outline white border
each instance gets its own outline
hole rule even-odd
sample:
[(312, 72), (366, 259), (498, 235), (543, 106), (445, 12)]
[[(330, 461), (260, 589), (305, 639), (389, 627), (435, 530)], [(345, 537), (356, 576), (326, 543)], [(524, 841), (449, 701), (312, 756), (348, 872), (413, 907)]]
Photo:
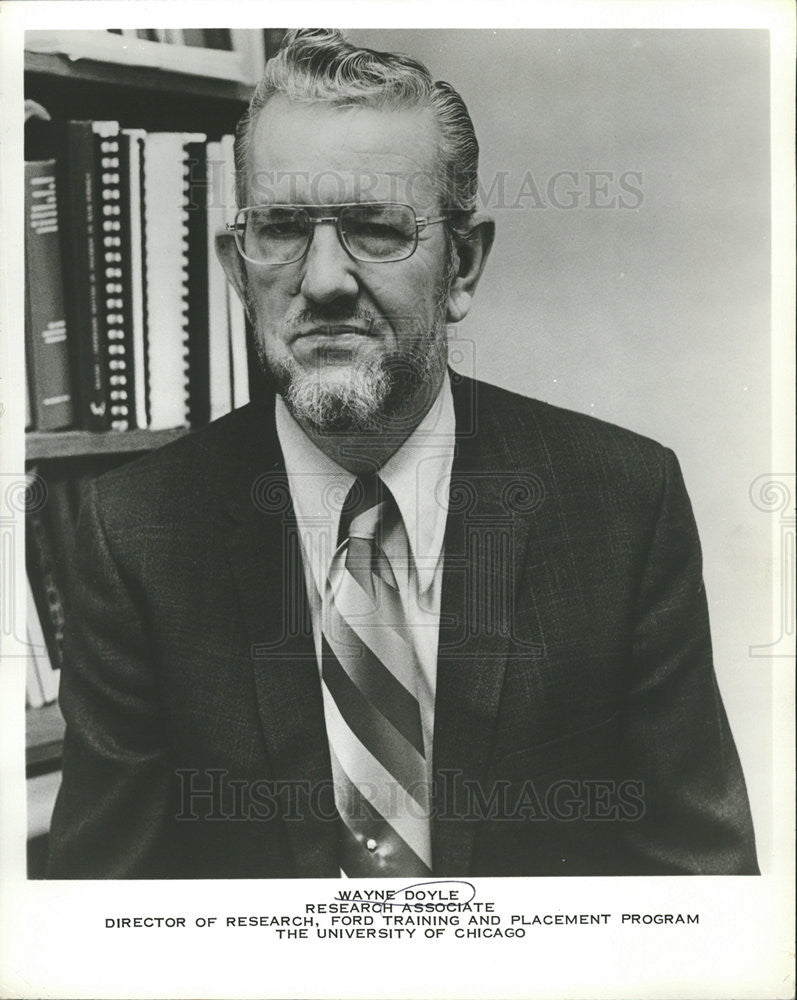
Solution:
[[(773, 665), (775, 783), (772, 792), (776, 840), (772, 874), (758, 879), (553, 879), (481, 881), (479, 898), (501, 900), (510, 912), (701, 912), (701, 929), (686, 936), (679, 928), (621, 928), (604, 935), (581, 929), (543, 932), (522, 942), (452, 943), (343, 942), (310, 948), (300, 941), (277, 944), (258, 930), (189, 930), (180, 938), (172, 931), (104, 932), (104, 915), (143, 913), (254, 914), (295, 911), (305, 901), (329, 899), (338, 886), (328, 882), (27, 883), (24, 878), (24, 813), (15, 807), (0, 814), (3, 884), (0, 896), (0, 985), (3, 996), (47, 997), (264, 996), (373, 996), (766, 997), (791, 996), (793, 929), (793, 663), (782, 659)], [(21, 106), (22, 32), (25, 26), (74, 27), (84, 24), (248, 26), (308, 25), (331, 22), (342, 26), (515, 27), (766, 28), (772, 34), (773, 311), (773, 470), (793, 469), (792, 421), (794, 300), (793, 82), (794, 10), (789, 2), (539, 3), (527, 8), (506, 1), (461, 8), (384, 0), (377, 9), (356, 4), (239, 2), (232, 8), (205, 2), (96, 2), (10, 3), (2, 6), (2, 112), (0, 138), (2, 153), (0, 276), (0, 371), (22, 373), (22, 340), (12, 332), (22, 329), (22, 219)], [(21, 785), (23, 673), (14, 640), (5, 638), (0, 676), (0, 794), (4, 803), (24, 801)], [(5, 471), (23, 469), (22, 427), (24, 403), (21, 378), (0, 381), (0, 442)], [(24, 580), (20, 545), (16, 548), (15, 579)], [(779, 539), (773, 541), (774, 558), (779, 558)]]

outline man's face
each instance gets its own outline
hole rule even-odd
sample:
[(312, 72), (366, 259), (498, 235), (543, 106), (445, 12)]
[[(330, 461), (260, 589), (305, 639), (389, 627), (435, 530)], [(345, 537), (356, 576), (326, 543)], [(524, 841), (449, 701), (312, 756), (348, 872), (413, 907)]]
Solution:
[[(378, 430), (386, 417), (400, 416), (416, 424), (444, 377), (449, 259), (444, 225), (436, 224), (421, 231), (414, 255), (399, 262), (371, 263), (353, 260), (340, 243), (333, 224), (317, 224), (305, 258), (292, 264), (260, 265), (246, 262), (246, 295), (260, 359), (297, 418), (318, 430)], [(434, 180), (436, 126), (429, 110), (384, 111), (368, 108), (335, 109), (327, 106), (294, 104), (280, 95), (267, 102), (253, 128), (249, 166), (249, 204), (333, 205), (361, 201), (403, 202), (410, 205), (419, 217), (440, 215)]]

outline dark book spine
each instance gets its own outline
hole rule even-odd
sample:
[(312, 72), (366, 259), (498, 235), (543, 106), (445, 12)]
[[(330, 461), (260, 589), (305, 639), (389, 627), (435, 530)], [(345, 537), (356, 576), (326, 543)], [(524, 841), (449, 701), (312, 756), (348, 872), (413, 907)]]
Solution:
[(197, 29), (187, 28), (183, 30), (183, 36), (184, 44), (188, 46), (201, 47), (211, 47), (206, 44), (206, 29)]
[(132, 413), (137, 427), (143, 429), (149, 427), (147, 341), (146, 318), (147, 313), (146, 284), (144, 279), (145, 241), (143, 150), (145, 132), (141, 130), (123, 130), (121, 134), (122, 198), (122, 213), (124, 308), (127, 331), (130, 335), (129, 361), (132, 367), (133, 405)]
[(32, 417), (38, 430), (49, 431), (71, 427), (74, 419), (69, 363), (68, 338), (59, 237), (55, 168), (54, 160), (25, 163), (25, 194), (26, 324), (26, 345), (32, 396)]
[(73, 493), (74, 487), (72, 470), (62, 470), (50, 467), (47, 473), (47, 501), (41, 512), (44, 522), (49, 551), (50, 567), (65, 614), (69, 615), (70, 597), (72, 591), (74, 562), (76, 557), (76, 533), (78, 506), (74, 499)]
[(57, 154), (57, 185), (64, 268), (64, 287), (67, 310), (67, 324), (71, 331), (73, 388), (78, 401), (78, 422), (87, 430), (106, 430), (109, 426), (105, 364), (99, 295), (97, 249), (97, 226), (98, 222), (93, 133), (90, 122), (54, 123)]
[(186, 143), (188, 246), (187, 261), (188, 267), (189, 393), (189, 419), (192, 426), (202, 426), (210, 421), (210, 376), (207, 223), (207, 148), (205, 142), (197, 141)]
[(230, 29), (220, 28), (208, 28), (203, 30), (203, 44), (206, 48), (222, 50), (232, 50), (232, 39)]
[(62, 665), (65, 618), (63, 591), (57, 578), (56, 559), (46, 523), (41, 511), (29, 512), (26, 522), (27, 533), (26, 546), (27, 571), (52, 666), (58, 670)]
[(122, 138), (115, 123), (95, 123), (95, 164), (100, 212), (97, 230), (102, 322), (105, 338), (105, 356), (111, 429), (125, 431), (135, 426), (134, 415), (133, 358), (131, 335), (131, 318), (129, 258), (125, 269), (126, 234), (125, 229), (125, 207), (123, 200)]

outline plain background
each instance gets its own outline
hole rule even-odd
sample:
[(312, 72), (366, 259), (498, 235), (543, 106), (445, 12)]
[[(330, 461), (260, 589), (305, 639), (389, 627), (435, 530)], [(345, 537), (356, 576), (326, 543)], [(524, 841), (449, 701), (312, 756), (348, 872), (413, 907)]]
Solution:
[[(345, 32), (357, 44), (410, 54), (459, 91), (468, 106), (479, 139), (482, 200), (497, 222), (497, 238), (469, 317), (453, 331), (462, 344), (463, 369), (481, 379), (636, 430), (673, 448), (680, 460), (701, 535), (718, 679), (748, 781), (762, 870), (768, 867), (771, 832), (771, 658), (750, 655), (749, 647), (773, 642), (772, 517), (754, 504), (749, 493), (756, 478), (771, 472), (769, 41), (767, 31), (671, 30), (359, 30)], [(619, 174), (631, 170), (642, 197), (621, 192)], [(591, 182), (603, 191), (590, 196), (589, 171), (612, 175)], [(619, 208), (619, 196), (636, 208)]]

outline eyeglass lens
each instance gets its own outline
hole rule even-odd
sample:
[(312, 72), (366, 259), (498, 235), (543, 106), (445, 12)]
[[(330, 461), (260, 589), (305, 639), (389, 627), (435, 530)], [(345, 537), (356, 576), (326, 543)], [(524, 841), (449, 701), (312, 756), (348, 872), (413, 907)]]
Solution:
[[(404, 259), (413, 253), (417, 244), (416, 218), (412, 207), (395, 204), (364, 204), (342, 206), (339, 212), (338, 232), (345, 247), (355, 259), (370, 262), (388, 262)], [(314, 224), (307, 210), (293, 206), (256, 206), (245, 210), (242, 214), (241, 251), (250, 259), (264, 263), (289, 263), (301, 259), (308, 250)]]

